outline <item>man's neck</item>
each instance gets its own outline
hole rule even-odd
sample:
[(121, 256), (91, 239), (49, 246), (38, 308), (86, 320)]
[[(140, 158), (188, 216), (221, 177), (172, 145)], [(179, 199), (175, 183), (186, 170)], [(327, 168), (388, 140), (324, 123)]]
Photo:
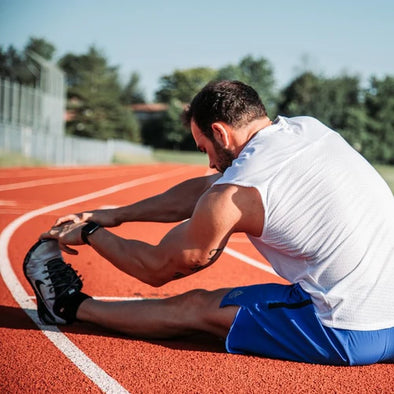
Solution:
[(254, 120), (245, 126), (240, 131), (239, 135), (242, 135), (242, 143), (239, 144), (238, 147), (236, 154), (238, 157), (238, 155), (243, 149), (248, 142), (261, 130), (271, 125), (272, 121), (267, 117), (263, 117), (265, 118), (261, 118)]

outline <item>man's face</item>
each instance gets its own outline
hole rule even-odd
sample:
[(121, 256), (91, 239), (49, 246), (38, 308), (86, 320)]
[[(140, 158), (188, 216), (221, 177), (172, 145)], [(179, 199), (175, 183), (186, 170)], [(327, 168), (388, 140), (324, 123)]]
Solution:
[(208, 154), (209, 160), (209, 167), (213, 168), (222, 173), (230, 166), (235, 158), (234, 153), (230, 150), (223, 147), (214, 139), (212, 140), (205, 136), (198, 127), (192, 119), (191, 126), (191, 131), (197, 146), (197, 149), (204, 153)]

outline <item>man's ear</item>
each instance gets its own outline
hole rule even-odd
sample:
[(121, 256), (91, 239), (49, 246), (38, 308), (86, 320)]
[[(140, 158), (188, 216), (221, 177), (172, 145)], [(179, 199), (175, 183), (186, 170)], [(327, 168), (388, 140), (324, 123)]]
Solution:
[(229, 145), (229, 133), (227, 129), (225, 124), (221, 122), (213, 122), (211, 126), (213, 132), (213, 136), (214, 138), (222, 147), (227, 148)]

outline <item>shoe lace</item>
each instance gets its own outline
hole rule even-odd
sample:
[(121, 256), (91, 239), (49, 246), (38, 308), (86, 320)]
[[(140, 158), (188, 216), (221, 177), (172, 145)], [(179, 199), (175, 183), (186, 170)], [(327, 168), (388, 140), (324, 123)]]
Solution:
[(79, 273), (73, 269), (71, 265), (66, 263), (60, 258), (56, 258), (47, 262), (45, 265), (47, 269), (43, 272), (49, 275), (44, 279), (50, 279), (51, 284), (50, 285), (49, 292), (55, 295), (50, 299), (54, 299), (62, 296), (71, 289), (80, 290), (82, 286), (82, 276), (77, 274)]

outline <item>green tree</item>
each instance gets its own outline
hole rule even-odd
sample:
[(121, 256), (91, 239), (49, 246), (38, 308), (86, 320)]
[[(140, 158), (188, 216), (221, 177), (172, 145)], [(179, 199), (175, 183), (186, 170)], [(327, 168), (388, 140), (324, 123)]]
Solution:
[(34, 52), (47, 60), (51, 60), (55, 50), (55, 46), (43, 39), (31, 37), (25, 47), (23, 51), (18, 51), (15, 47), (11, 45), (6, 49), (0, 48), (0, 78), (5, 78), (15, 82), (18, 82), (24, 85), (35, 85), (39, 78), (40, 74), (39, 68), (31, 58), (28, 53)]
[(282, 92), (281, 95), (282, 99), (278, 102), (278, 113), (288, 116), (296, 116), (303, 115), (314, 116), (331, 127), (337, 130), (346, 129), (348, 126), (348, 117), (349, 111), (362, 110), (360, 83), (358, 77), (344, 75), (339, 77), (331, 78), (320, 77), (308, 71), (295, 78)]
[(189, 147), (184, 145), (188, 138), (190, 131), (184, 127), (180, 119), (183, 111), (184, 106), (179, 100), (174, 98), (175, 99), (171, 99), (167, 110), (163, 117), (162, 126), (162, 131), (166, 147), (179, 150), (181, 148), (185, 149)]
[(134, 72), (131, 75), (129, 80), (127, 84), (123, 89), (121, 95), (121, 100), (123, 104), (128, 105), (138, 103), (145, 103), (146, 101), (144, 94), (142, 90), (139, 85), (140, 83), (140, 77), (138, 73)]
[(272, 65), (263, 57), (256, 59), (249, 55), (241, 59), (238, 65), (233, 65), (231, 64), (219, 69), (217, 79), (220, 80), (238, 80), (251, 86), (255, 89), (261, 98), (266, 108), (269, 115), (273, 116), (276, 110), (276, 103), (277, 99), (275, 89), (275, 82)]
[(286, 87), (285, 87), (281, 93), (281, 98), (278, 104), (278, 113), (288, 116), (306, 115), (313, 116), (317, 116), (322, 112), (319, 107), (322, 103), (317, 99), (320, 95), (322, 82), (320, 78), (311, 72), (305, 72), (297, 77)]
[(66, 79), (68, 87), (69, 111), (73, 114), (72, 119), (67, 123), (66, 128), (68, 133), (76, 135), (101, 139), (118, 138), (139, 139), (139, 132), (136, 128), (136, 123), (133, 119), (133, 114), (122, 105), (120, 100), (121, 92), (117, 68), (108, 65), (107, 60), (93, 45), (85, 55), (66, 54), (58, 63), (66, 73)]
[(56, 50), (54, 45), (42, 38), (32, 37), (30, 37), (24, 51), (26, 55), (30, 51), (32, 51), (39, 55), (43, 58), (48, 61), (52, 60), (54, 54)]
[(314, 116), (343, 135), (346, 140), (365, 157), (372, 162), (394, 163), (394, 78), (388, 76), (382, 79), (372, 78), (369, 87), (365, 90), (361, 89), (358, 77), (344, 75), (332, 78), (319, 77), (310, 72), (305, 72), (294, 80), (282, 91), (282, 100), (278, 106), (281, 114), (289, 116), (306, 115)]
[(11, 45), (6, 49), (0, 48), (0, 78), (6, 79), (26, 85), (33, 85), (38, 78), (39, 72), (33, 68), (30, 68), (30, 62), (26, 57), (24, 53), (19, 52), (16, 48)]
[(364, 107), (359, 108), (350, 108), (347, 112), (347, 117), (345, 127), (339, 131), (344, 138), (358, 151), (366, 158), (371, 161), (376, 161), (379, 149), (379, 142), (376, 136), (369, 132), (370, 123), (371, 121)]
[(376, 147), (374, 160), (385, 163), (394, 164), (394, 76), (387, 76), (381, 79), (375, 77), (371, 77), (370, 86), (365, 95), (365, 104), (367, 115), (370, 120), (368, 124), (368, 131), (376, 140)]
[(175, 70), (172, 74), (161, 77), (160, 82), (160, 88), (156, 93), (156, 100), (159, 102), (170, 103), (171, 99), (176, 99), (183, 103), (189, 103), (196, 94), (209, 82), (217, 77), (217, 71), (211, 68), (203, 67), (195, 68), (183, 70)]

